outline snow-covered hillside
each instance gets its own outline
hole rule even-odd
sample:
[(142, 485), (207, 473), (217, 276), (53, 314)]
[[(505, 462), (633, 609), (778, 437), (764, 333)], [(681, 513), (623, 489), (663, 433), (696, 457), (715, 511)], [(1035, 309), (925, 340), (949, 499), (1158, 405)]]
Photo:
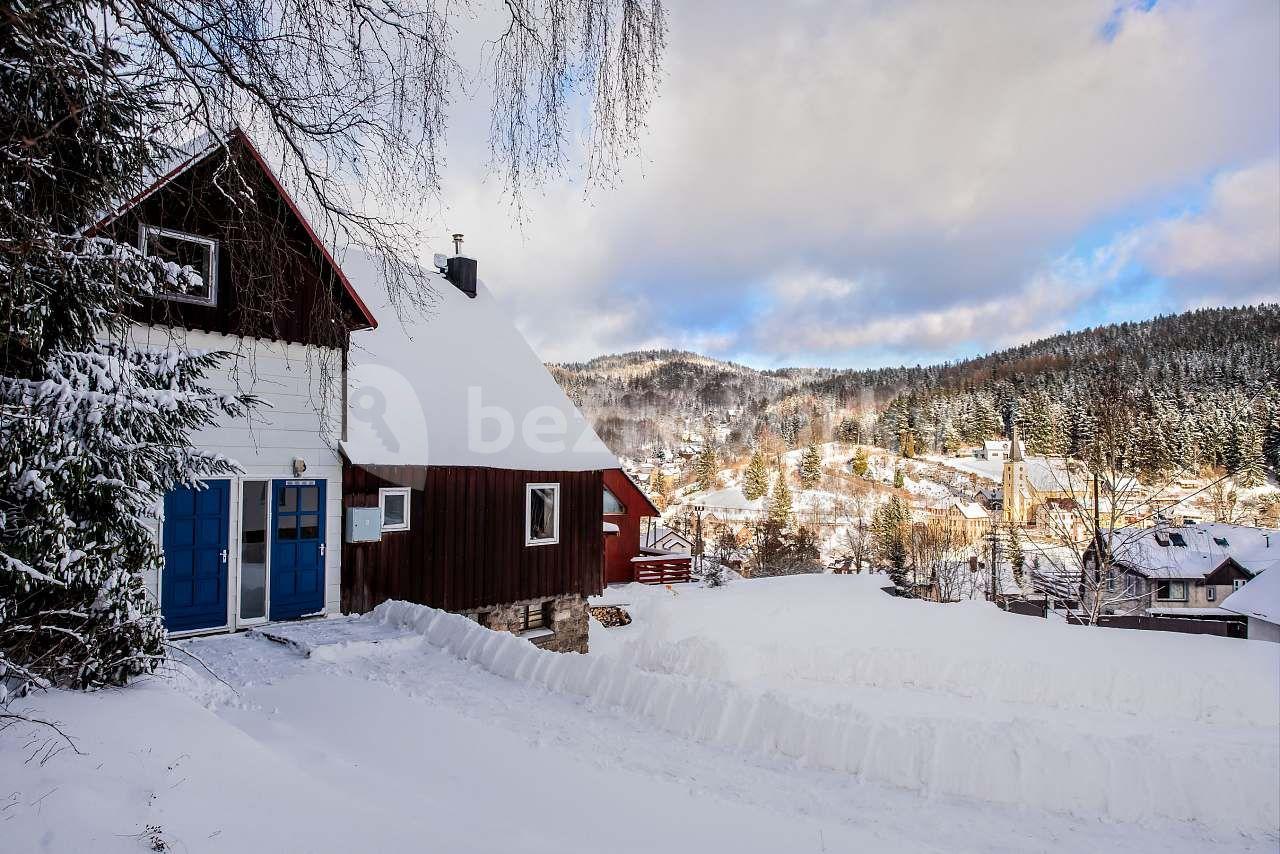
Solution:
[(886, 598), (875, 576), (814, 576), (736, 582), (724, 589), (625, 587), (610, 592), (630, 605), (636, 622), (619, 630), (593, 626), (592, 655), (557, 655), (458, 617), (418, 606), (388, 604), (372, 616), (294, 626), (291, 647), (245, 634), (185, 643), (209, 668), (170, 667), (171, 677), (99, 694), (49, 693), (27, 702), (27, 709), (64, 725), (83, 753), (62, 750), (42, 761), (46, 732), (0, 741), (0, 775), (7, 782), (3, 832), (7, 851), (139, 851), (159, 843), (174, 851), (499, 851), (622, 851), (1147, 851), (1154, 832), (1170, 852), (1276, 849), (1280, 648), (1217, 638), (1079, 628), (1005, 614), (983, 605), (944, 606)]

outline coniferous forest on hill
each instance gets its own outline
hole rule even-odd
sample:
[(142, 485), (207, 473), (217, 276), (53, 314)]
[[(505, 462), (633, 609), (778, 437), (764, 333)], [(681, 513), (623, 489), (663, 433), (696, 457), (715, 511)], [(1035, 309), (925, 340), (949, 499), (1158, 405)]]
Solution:
[(1124, 454), (1134, 470), (1155, 473), (1206, 467), (1232, 469), (1246, 485), (1280, 469), (1280, 304), (1204, 309), (1138, 322), (1114, 324), (1065, 333), (979, 357), (933, 365), (856, 370), (793, 368), (763, 371), (678, 350), (641, 351), (549, 366), (562, 387), (591, 416), (604, 440), (618, 453), (637, 458), (724, 422), (729, 429), (724, 445), (747, 447), (763, 435), (773, 435), (793, 447), (804, 441), (836, 439), (873, 444), (904, 454), (941, 453), (1009, 434), (1015, 423), (1030, 453), (1076, 455), (1088, 444), (1103, 405), (1110, 419), (1120, 418), (1129, 442)]

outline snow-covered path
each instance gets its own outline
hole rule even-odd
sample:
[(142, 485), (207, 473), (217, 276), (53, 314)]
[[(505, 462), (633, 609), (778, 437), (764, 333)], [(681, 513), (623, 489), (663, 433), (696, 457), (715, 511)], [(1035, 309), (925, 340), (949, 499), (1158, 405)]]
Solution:
[[(1153, 828), (939, 797), (859, 781), (857, 777), (675, 737), (631, 716), (481, 669), (419, 638), (394, 631), (377, 646), (356, 641), (308, 658), (298, 649), (243, 635), (195, 641), (187, 646), (228, 684), (181, 675), (99, 695), (49, 694), (34, 703), (77, 735), (85, 756), (64, 751), (46, 762), (21, 764), (28, 754), (11, 736), (0, 744), (0, 774), (8, 800), (0, 806), (6, 851), (139, 851), (159, 838), (173, 851), (582, 851), (639, 852), (1004, 851), (1151, 850)], [(1247, 836), (1187, 823), (1159, 834), (1159, 848), (1168, 851), (1273, 851), (1275, 836)]]

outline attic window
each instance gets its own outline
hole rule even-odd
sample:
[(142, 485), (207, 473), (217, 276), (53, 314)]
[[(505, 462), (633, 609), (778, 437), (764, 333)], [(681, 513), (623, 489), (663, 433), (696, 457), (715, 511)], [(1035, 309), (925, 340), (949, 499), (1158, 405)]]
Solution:
[(1213, 540), (1217, 545), (1224, 548), (1229, 547), (1229, 541), (1224, 537), (1214, 537)]
[(607, 515), (621, 515), (626, 513), (626, 508), (611, 490), (605, 487), (603, 491), (603, 513)]
[(167, 262), (165, 279), (160, 288), (159, 296), (168, 300), (212, 306), (216, 304), (218, 245), (215, 240), (183, 232), (151, 226), (141, 225), (139, 245), (143, 255)]
[(525, 537), (527, 546), (554, 544), (559, 542), (559, 503), (560, 483), (531, 483), (526, 485), (526, 508)]

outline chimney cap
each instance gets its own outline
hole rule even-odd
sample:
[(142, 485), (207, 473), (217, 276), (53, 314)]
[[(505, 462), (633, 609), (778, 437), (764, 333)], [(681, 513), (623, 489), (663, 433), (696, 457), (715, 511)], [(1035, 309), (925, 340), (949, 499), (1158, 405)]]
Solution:
[(462, 255), (462, 246), (464, 235), (461, 233), (453, 233), (451, 237), (454, 244), (455, 255)]

